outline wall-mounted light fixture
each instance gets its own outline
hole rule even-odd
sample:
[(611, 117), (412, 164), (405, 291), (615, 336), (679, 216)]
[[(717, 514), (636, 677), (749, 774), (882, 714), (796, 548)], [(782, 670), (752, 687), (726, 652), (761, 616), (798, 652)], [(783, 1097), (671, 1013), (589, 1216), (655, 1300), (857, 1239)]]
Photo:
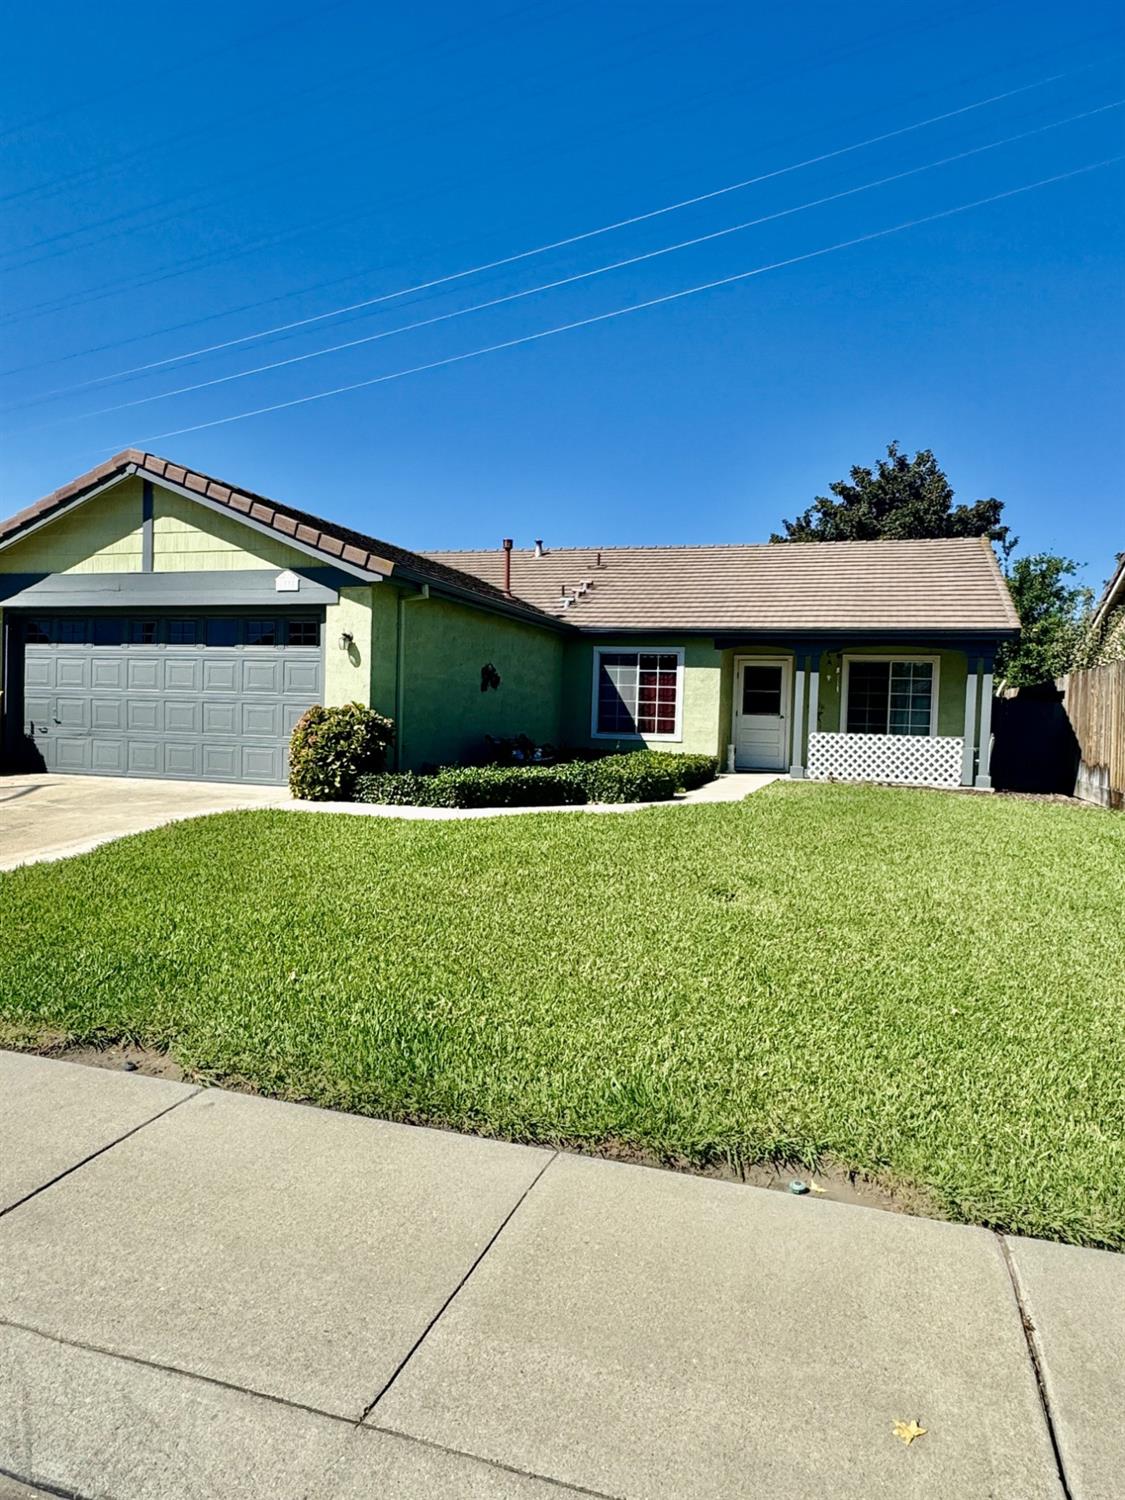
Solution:
[(345, 631), (339, 636), (338, 646), (341, 651), (349, 652), (354, 644), (354, 636), (352, 632)]

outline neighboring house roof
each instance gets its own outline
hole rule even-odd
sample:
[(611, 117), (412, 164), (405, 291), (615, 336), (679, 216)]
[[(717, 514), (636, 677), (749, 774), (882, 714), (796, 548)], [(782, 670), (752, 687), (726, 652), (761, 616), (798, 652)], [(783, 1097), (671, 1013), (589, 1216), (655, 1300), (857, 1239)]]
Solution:
[(1118, 555), (1117, 566), (1094, 610), (1092, 623), (1095, 628), (1101, 625), (1118, 606), (1125, 606), (1125, 551)]
[(221, 506), (321, 555), (326, 564), (341, 563), (381, 576), (397, 575), (413, 582), (429, 583), (447, 592), (468, 596), (504, 612), (537, 617), (546, 625), (557, 627), (558, 622), (527, 602), (514, 599), (477, 575), (460, 573), (450, 565), (362, 533), (139, 450), (129, 449), (121, 452), (0, 523), (0, 547), (11, 544), (27, 532), (125, 476), (135, 474)]
[[(1020, 623), (990, 544), (983, 538), (939, 540), (551, 549), (538, 556), (531, 550), (512, 551), (511, 588), (516, 595), (582, 629), (637, 631), (949, 631), (1012, 634)], [(505, 563), (502, 550), (426, 553), (429, 557), (502, 587)]]

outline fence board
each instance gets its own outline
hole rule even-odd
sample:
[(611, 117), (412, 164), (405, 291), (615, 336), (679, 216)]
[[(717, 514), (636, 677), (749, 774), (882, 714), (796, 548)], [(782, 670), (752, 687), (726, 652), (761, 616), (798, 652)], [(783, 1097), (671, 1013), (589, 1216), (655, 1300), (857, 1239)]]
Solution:
[(1064, 681), (1064, 706), (1079, 746), (1081, 757), (1074, 794), (1085, 800), (1116, 808), (1125, 808), (1125, 661), (1118, 661), (1090, 669), (1071, 673)]

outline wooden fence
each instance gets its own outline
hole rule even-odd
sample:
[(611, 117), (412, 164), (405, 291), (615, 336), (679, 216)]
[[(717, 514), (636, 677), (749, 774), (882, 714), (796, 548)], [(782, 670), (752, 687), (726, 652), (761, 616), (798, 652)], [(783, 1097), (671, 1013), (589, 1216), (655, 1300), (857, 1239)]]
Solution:
[(1079, 798), (1113, 808), (1125, 808), (1125, 661), (1118, 661), (1090, 669), (1070, 673), (1064, 681), (1063, 705), (1078, 745), (1080, 759), (1074, 793)]

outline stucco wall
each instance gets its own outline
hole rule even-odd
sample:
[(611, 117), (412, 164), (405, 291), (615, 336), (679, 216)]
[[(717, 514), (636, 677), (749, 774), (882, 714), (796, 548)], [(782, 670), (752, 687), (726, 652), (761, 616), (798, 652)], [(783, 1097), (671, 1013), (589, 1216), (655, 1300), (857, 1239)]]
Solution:
[[(400, 762), (404, 767), (449, 763), (472, 757), (481, 749), (485, 734), (503, 738), (523, 733), (539, 742), (559, 743), (563, 642), (556, 632), (435, 597), (417, 600), (401, 608), (405, 663), (399, 724)], [(391, 585), (378, 585), (375, 636), (375, 706), (394, 717), (394, 677), (386, 665), (396, 659), (396, 615), (378, 595), (395, 593)], [(501, 677), (501, 687), (481, 692), (481, 667), (490, 662)]]
[(96, 573), (141, 571), (142, 488), (140, 478), (130, 477), (0, 552), (0, 571), (12, 573)]
[[(376, 647), (373, 618), (373, 596), (383, 585), (361, 585), (341, 589), (339, 603), (326, 607), (324, 636), (325, 664), (324, 692), (326, 705), (335, 706), (351, 702), (373, 706), (372, 686)], [(340, 649), (339, 641), (346, 632), (352, 636), (352, 642), (346, 650)]]

